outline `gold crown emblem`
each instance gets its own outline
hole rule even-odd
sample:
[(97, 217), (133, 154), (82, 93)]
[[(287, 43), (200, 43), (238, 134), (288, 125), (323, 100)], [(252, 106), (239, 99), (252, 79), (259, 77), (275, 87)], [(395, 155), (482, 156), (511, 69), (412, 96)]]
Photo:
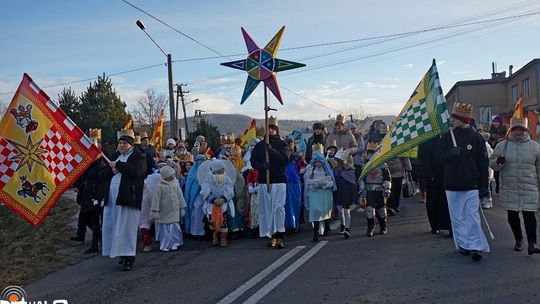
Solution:
[(194, 159), (192, 154), (188, 152), (183, 152), (185, 153), (181, 153), (177, 154), (178, 160), (181, 162), (188, 162), (186, 161), (194, 162)]
[(323, 154), (324, 154), (324, 146), (321, 144), (320, 143), (312, 145), (312, 153), (319, 152)]
[(459, 116), (468, 118), (472, 118), (473, 110), (473, 106), (469, 104), (462, 103), (456, 102), (454, 105), (453, 109), (452, 114), (455, 114)]
[(13, 108), (10, 111), (10, 112), (15, 118), (31, 116), (31, 114), (32, 104), (31, 106), (30, 104), (26, 106), (26, 109), (23, 105), (19, 105), (17, 109)]
[(270, 116), (268, 119), (268, 123), (269, 125), (273, 125), (278, 126), (278, 118), (273, 116)]

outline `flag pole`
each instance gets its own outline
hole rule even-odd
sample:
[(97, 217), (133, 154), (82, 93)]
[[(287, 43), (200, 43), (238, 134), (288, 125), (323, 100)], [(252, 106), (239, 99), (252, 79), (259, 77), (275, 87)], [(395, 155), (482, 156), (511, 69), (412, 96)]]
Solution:
[[(268, 112), (269, 110), (268, 101), (267, 86), (268, 85), (264, 84), (264, 103), (265, 103), (264, 107), (265, 115), (265, 147), (269, 145), (269, 131)], [(269, 183), (270, 185), (270, 173), (269, 168), (265, 168), (266, 180), (266, 184), (267, 192), (270, 192)], [(269, 164), (269, 153), (267, 149), (265, 148), (265, 160), (265, 164)]]

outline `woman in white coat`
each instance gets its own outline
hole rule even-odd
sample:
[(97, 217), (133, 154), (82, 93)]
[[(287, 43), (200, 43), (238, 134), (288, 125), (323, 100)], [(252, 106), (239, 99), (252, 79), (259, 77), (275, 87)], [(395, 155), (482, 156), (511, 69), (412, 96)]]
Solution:
[(511, 123), (511, 132), (509, 138), (497, 144), (494, 152), (490, 158), (490, 167), (496, 171), (500, 171), (500, 193), (499, 200), (501, 205), (507, 210), (508, 216), (508, 220), (516, 241), (514, 248), (515, 251), (521, 251), (523, 239), (519, 214), (521, 212), (523, 216), (528, 243), (528, 254), (540, 253), (540, 248), (537, 247), (537, 233), (536, 235), (537, 224), (535, 213), (539, 210), (539, 206), (540, 158), (540, 145), (530, 139), (527, 127), (527, 118), (512, 118)]

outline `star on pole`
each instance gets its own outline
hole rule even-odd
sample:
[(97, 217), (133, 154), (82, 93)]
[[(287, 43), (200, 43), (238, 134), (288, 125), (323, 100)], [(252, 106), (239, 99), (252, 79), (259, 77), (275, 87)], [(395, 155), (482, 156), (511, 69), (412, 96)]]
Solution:
[(274, 58), (276, 57), (285, 27), (283, 26), (263, 49), (260, 48), (243, 28), (241, 28), (245, 43), (249, 54), (247, 58), (240, 60), (223, 63), (221, 65), (237, 69), (246, 71), (248, 75), (241, 101), (242, 105), (259, 84), (262, 80), (280, 103), (283, 103), (276, 76), (277, 72), (298, 68), (306, 66), (305, 64)]
[(30, 173), (34, 164), (35, 163), (45, 168), (46, 166), (41, 156), (41, 155), (49, 153), (45, 150), (40, 148), (43, 139), (40, 140), (33, 144), (31, 138), (29, 135), (25, 146), (9, 139), (7, 139), (16, 149), (20, 153), (10, 159), (13, 161), (19, 161), (16, 171), (18, 171), (26, 165), (28, 169)]

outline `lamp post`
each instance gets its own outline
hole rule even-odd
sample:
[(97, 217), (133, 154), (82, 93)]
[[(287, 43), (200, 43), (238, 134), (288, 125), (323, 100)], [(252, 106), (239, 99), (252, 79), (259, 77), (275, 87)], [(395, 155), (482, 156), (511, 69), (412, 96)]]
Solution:
[(171, 132), (171, 137), (174, 137), (178, 135), (177, 122), (175, 116), (174, 94), (173, 91), (173, 80), (172, 59), (172, 55), (164, 52), (164, 51), (150, 35), (146, 32), (146, 28), (142, 21), (138, 20), (137, 19), (136, 24), (151, 40), (167, 58), (168, 75), (169, 97), (170, 126)]

